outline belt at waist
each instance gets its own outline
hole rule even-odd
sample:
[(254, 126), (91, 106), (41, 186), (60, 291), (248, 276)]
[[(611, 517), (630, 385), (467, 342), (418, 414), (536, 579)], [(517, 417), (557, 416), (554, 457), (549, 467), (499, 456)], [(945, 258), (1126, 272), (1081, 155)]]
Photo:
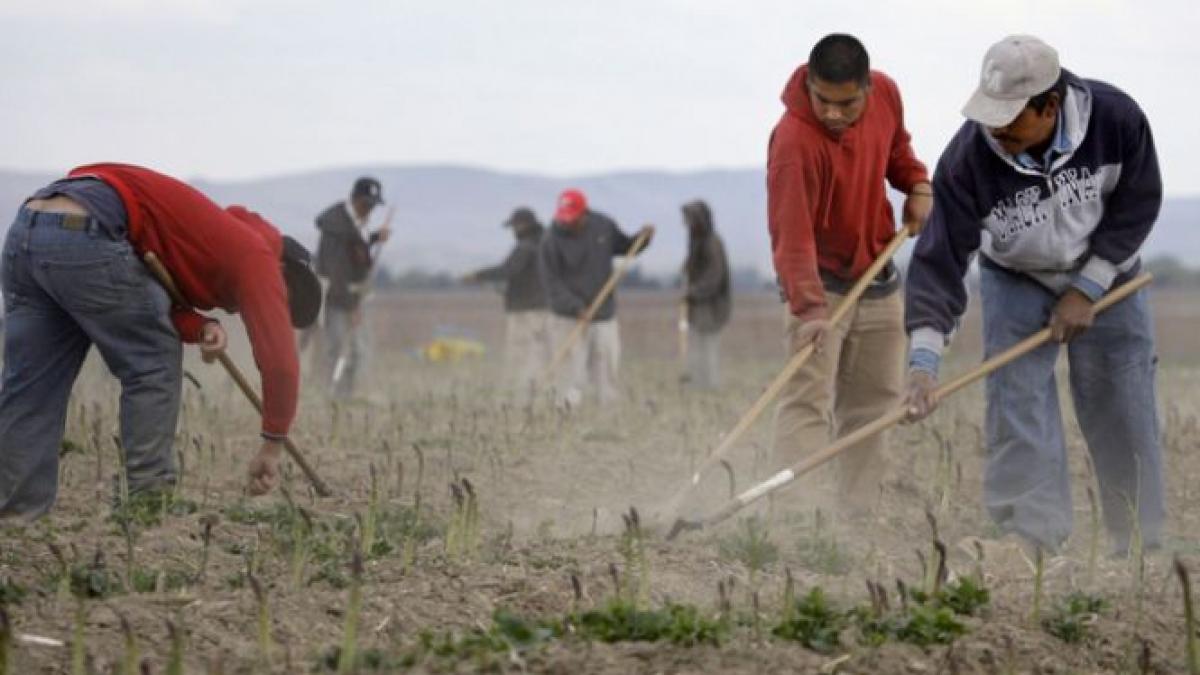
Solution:
[(30, 227), (42, 225), (60, 227), (64, 229), (79, 231), (84, 231), (92, 227), (98, 228), (100, 225), (98, 220), (90, 216), (73, 213), (66, 213), (46, 211), (40, 211), (26, 207), (22, 207), (19, 217), (25, 220)]
[[(871, 299), (876, 299), (888, 296), (900, 288), (901, 280), (899, 271), (894, 262), (890, 260), (871, 282), (864, 292), (863, 297)], [(841, 295), (846, 295), (856, 282), (852, 280), (839, 279), (821, 269), (820, 276), (825, 291)]]

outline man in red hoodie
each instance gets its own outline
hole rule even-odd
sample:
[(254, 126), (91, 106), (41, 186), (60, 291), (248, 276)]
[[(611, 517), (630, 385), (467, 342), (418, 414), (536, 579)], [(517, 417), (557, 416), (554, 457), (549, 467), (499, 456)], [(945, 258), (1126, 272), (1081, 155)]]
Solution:
[[(837, 326), (828, 319), (850, 288), (894, 236), (896, 226), (884, 183), (907, 195), (902, 219), (913, 235), (923, 225), (933, 202), (926, 167), (915, 157), (903, 120), (901, 99), (895, 83), (883, 73), (870, 70), (868, 53), (856, 37), (832, 33), (814, 45), (808, 63), (795, 71), (782, 95), (786, 110), (770, 138), (768, 166), (769, 225), (774, 264), (782, 295), (787, 302), (786, 339), (792, 354), (813, 342), (817, 352), (787, 384), (776, 413), (774, 459), (780, 469), (798, 461), (806, 454), (876, 418), (902, 402), (906, 344), (899, 274), (890, 263), (874, 281), (857, 305)], [(848, 450), (838, 459), (838, 494), (844, 508), (854, 514), (869, 511), (877, 502), (886, 466), (884, 438), (879, 435)]]
[(202, 309), (220, 308), (241, 314), (263, 382), (262, 446), (249, 467), (249, 491), (264, 494), (277, 484), (283, 443), (296, 411), (299, 369), (292, 327), (311, 325), (320, 307), (320, 288), (303, 247), (279, 232), (258, 215), (238, 206), (223, 209), (184, 183), (144, 168), (117, 164), (98, 164), (78, 168), (33, 195), (21, 208), (7, 235), (3, 256), (3, 294), (8, 309), (0, 403), (0, 517), (38, 518), (52, 507), (57, 493), (58, 457), (70, 391), (89, 348), (94, 344), (121, 385), (120, 427), (130, 494), (154, 493), (175, 483), (172, 443), (180, 403), (183, 342), (199, 343), (207, 361), (226, 346), (226, 335), (219, 322), (173, 304), (141, 261), (146, 252), (156, 253), (191, 306)]

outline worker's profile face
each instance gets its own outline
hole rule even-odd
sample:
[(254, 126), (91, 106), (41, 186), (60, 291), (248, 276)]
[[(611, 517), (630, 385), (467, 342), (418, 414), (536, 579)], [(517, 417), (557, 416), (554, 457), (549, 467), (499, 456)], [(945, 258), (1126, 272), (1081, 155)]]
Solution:
[(834, 83), (824, 81), (810, 73), (807, 79), (807, 86), (812, 108), (822, 125), (832, 132), (839, 133), (856, 123), (865, 109), (869, 87), (862, 86), (858, 81)]
[(1029, 106), (1024, 107), (1012, 122), (1002, 127), (990, 127), (986, 130), (1008, 154), (1015, 156), (1045, 142), (1053, 135), (1058, 118), (1059, 102), (1057, 93), (1051, 93), (1048, 101), (1040, 112)]
[(352, 199), (351, 204), (356, 216), (360, 219), (366, 219), (374, 208), (377, 202), (366, 196), (357, 196)]

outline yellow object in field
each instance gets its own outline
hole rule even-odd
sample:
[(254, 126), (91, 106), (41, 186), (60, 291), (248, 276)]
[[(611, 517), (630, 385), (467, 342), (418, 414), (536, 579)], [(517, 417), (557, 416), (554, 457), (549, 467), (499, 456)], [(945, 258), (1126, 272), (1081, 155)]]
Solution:
[(485, 346), (480, 342), (473, 340), (461, 338), (436, 338), (421, 348), (420, 353), (425, 360), (435, 363), (455, 363), (466, 359), (482, 357), (485, 353)]

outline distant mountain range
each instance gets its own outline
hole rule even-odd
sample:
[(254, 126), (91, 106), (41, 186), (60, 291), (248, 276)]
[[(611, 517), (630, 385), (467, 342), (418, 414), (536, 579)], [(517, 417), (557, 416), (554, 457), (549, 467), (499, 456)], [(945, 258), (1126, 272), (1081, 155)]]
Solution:
[[(762, 169), (707, 170), (686, 172), (632, 171), (562, 178), (455, 166), (418, 166), (365, 166), (314, 171), (245, 181), (193, 181), (193, 185), (222, 204), (240, 203), (260, 212), (286, 232), (311, 245), (316, 243), (315, 216), (328, 205), (345, 197), (355, 177), (372, 174), (381, 180), (388, 205), (395, 206), (394, 238), (384, 249), (384, 262), (394, 270), (418, 269), (458, 273), (502, 259), (511, 244), (511, 236), (499, 226), (516, 205), (530, 205), (543, 221), (549, 220), (558, 191), (569, 186), (584, 189), (593, 207), (614, 217), (628, 232), (649, 221), (658, 225), (658, 235), (641, 263), (644, 274), (671, 275), (678, 269), (686, 246), (679, 206), (698, 197), (709, 202), (735, 268), (751, 268), (770, 276), (771, 262), (766, 224), (765, 178)], [(1200, 266), (1200, 196), (1167, 198), (1159, 222), (1145, 249), (1146, 256), (1171, 255), (1190, 266)], [(0, 218), (6, 219), (29, 193), (54, 179), (55, 175), (0, 171)]]

